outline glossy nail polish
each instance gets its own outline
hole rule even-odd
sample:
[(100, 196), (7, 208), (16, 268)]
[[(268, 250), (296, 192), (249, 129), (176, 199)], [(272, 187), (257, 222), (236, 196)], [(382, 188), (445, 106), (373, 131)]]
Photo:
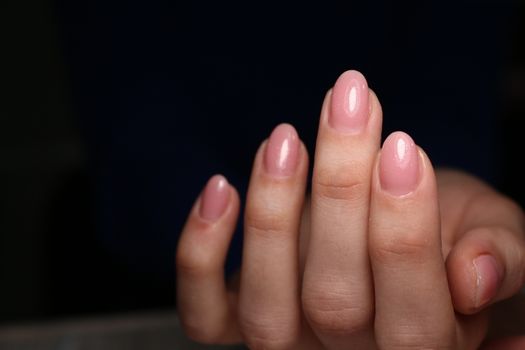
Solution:
[(266, 171), (271, 175), (279, 177), (292, 175), (295, 171), (297, 166), (299, 149), (299, 139), (296, 131), (290, 124), (281, 124), (274, 129), (267, 143), (265, 152), (264, 161)]
[(229, 189), (229, 185), (225, 177), (221, 175), (213, 175), (206, 185), (202, 195), (199, 213), (201, 217), (205, 220), (213, 222), (217, 221), (224, 213), (228, 204), (229, 197), (230, 193)]
[(400, 196), (407, 194), (415, 190), (419, 181), (419, 156), (417, 147), (412, 139), (408, 134), (401, 132), (395, 132), (388, 136), (383, 145), (382, 151), (380, 156), (379, 173), (381, 188), (393, 195)]
[(476, 284), (475, 307), (483, 306), (495, 297), (500, 287), (502, 278), (501, 268), (499, 266), (496, 260), (493, 256), (486, 254), (477, 257), (473, 262), (476, 273)]
[(366, 80), (362, 74), (357, 71), (352, 70), (344, 73), (339, 77), (334, 86), (333, 90), (331, 112), (328, 120), (330, 125), (337, 130), (356, 134), (361, 132), (366, 126), (369, 116), (369, 92)]

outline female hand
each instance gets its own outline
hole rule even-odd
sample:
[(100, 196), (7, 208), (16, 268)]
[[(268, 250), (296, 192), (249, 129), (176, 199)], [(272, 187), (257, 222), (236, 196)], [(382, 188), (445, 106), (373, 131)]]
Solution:
[(293, 127), (285, 124), (278, 126), (256, 154), (246, 202), (243, 257), (240, 279), (226, 287), (223, 270), (226, 253), (239, 214), (239, 198), (234, 188), (221, 176), (213, 177), (197, 200), (188, 218), (177, 249), (177, 294), (178, 312), (187, 334), (199, 342), (222, 344), (244, 342), (253, 349), (474, 349), (479, 347), (486, 333), (487, 317), (483, 311), (488, 305), (515, 294), (524, 282), (525, 258), (523, 212), (517, 205), (474, 178), (454, 171), (438, 172), (438, 181), (428, 158), (407, 134), (397, 132), (389, 136), (380, 151), (382, 114), (379, 102), (360, 73), (350, 70), (343, 74), (326, 96), (321, 113), (314, 165), (311, 200), (303, 216), (308, 158), (306, 150)]

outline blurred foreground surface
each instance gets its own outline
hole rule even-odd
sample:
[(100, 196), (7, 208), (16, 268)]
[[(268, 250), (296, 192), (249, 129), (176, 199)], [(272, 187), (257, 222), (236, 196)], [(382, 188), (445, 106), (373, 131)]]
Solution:
[(44, 350), (117, 350), (121, 349), (130, 350), (140, 349), (167, 350), (182, 349), (186, 350), (245, 349), (241, 346), (208, 346), (196, 344), (185, 337), (180, 326), (177, 316), (174, 312), (152, 312), (148, 313), (140, 313), (117, 316), (106, 316), (99, 318), (79, 319), (22, 326), (9, 326), (0, 328), (0, 350), (31, 350), (35, 349)]
[[(164, 311), (160, 312), (138, 313), (118, 316), (105, 316), (100, 318), (80, 319), (31, 325), (13, 326), (5, 326), (0, 329), (0, 350), (27, 350), (31, 349), (50, 350), (117, 350), (121, 349), (132, 350), (147, 349), (162, 350), (185, 349), (183, 350), (246, 349), (242, 346), (209, 346), (196, 344), (186, 338), (180, 326), (179, 320), (174, 312)], [(523, 293), (517, 297), (501, 303), (494, 309), (493, 315), (499, 321), (491, 326), (490, 338), (515, 335), (525, 334), (525, 294)]]

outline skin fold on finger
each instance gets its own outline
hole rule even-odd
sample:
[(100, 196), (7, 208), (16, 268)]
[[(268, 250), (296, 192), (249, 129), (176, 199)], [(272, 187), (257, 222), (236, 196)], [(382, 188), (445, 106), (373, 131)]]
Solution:
[(313, 173), (310, 215), (311, 223), (303, 280), (302, 302), (304, 311), (311, 326), (327, 349), (358, 348), (368, 348), (372, 340), (371, 325), (373, 317), (373, 289), (367, 250), (368, 213), (369, 205), (370, 178), (376, 153), (379, 148), (382, 122), (381, 108), (376, 96), (368, 87), (365, 79), (358, 71), (347, 71), (340, 76), (332, 90), (327, 93), (321, 112)]
[(236, 318), (235, 305), (231, 304), (231, 297), (226, 289), (223, 269), (229, 244), (236, 225), (239, 211), (239, 197), (236, 191), (222, 176), (216, 175), (210, 179), (201, 195), (192, 208), (182, 233), (177, 247), (176, 260), (177, 311), (186, 334), (191, 338), (202, 343), (227, 344), (240, 343), (241, 337)]
[(299, 282), (299, 227), (305, 192), (308, 166), (308, 159), (306, 150), (293, 127), (287, 124), (282, 124), (275, 128), (267, 142), (263, 143), (256, 155), (248, 191), (245, 213), (245, 228), (239, 304), (239, 320), (243, 337), (250, 348), (289, 349), (295, 346), (300, 337), (301, 327), (301, 318)]
[[(300, 271), (301, 279), (303, 274), (306, 261), (306, 256), (308, 249), (310, 239), (311, 221), (311, 198), (308, 193), (303, 207), (303, 212), (301, 220), (300, 239)], [(371, 107), (372, 114), (377, 113), (382, 113), (380, 104), (374, 92), (370, 88), (370, 103), (376, 107)], [(325, 96), (325, 102), (332, 91), (333, 90), (328, 90), (326, 98)], [(372, 116), (372, 118), (377, 118), (376, 116)]]
[(370, 218), (369, 249), (374, 280), (376, 309), (375, 320), (376, 340), (380, 349), (415, 348), (429, 349), (440, 348), (456, 348), (456, 322), (449, 293), (441, 246), (439, 210), (435, 178), (432, 166), (423, 151), (419, 149), (408, 135), (397, 132), (390, 135), (385, 141), (376, 164), (372, 182)]

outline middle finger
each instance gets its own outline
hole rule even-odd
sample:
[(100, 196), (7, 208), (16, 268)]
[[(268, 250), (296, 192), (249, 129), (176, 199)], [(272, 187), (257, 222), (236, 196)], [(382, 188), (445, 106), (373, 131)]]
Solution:
[(371, 337), (370, 327), (373, 317), (374, 301), (367, 246), (370, 181), (374, 159), (380, 144), (382, 112), (376, 97), (368, 88), (365, 78), (357, 71), (346, 71), (337, 81), (332, 92), (327, 94), (321, 115), (316, 149), (312, 187), (311, 210), (311, 233), (304, 274), (302, 299), (305, 314), (310, 324), (325, 346), (330, 349), (348, 348), (349, 343), (356, 348), (367, 348)]

